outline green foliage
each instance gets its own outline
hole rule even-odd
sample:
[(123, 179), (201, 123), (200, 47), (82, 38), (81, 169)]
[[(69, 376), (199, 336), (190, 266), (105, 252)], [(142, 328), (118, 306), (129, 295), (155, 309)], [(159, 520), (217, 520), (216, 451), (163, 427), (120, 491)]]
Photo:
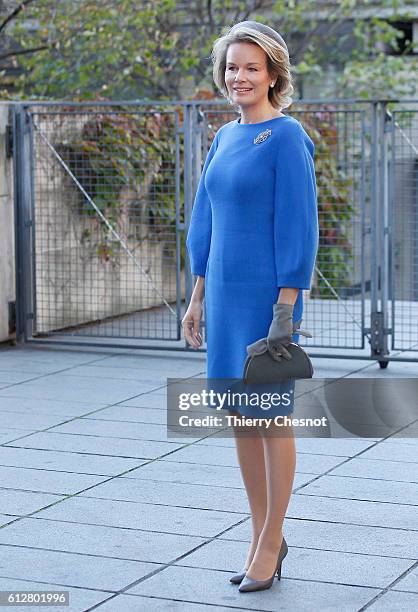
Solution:
[(403, 32), (397, 28), (397, 22), (413, 21), (412, 14), (407, 12), (408, 2), (399, 2), (399, 0), (381, 0), (376, 8), (370, 0), (362, 1), (356, 0), (355, 5), (358, 9), (368, 11), (368, 16), (354, 20), (351, 35), (355, 42), (349, 56), (345, 61), (339, 61), (341, 72), (337, 80), (337, 87), (341, 97), (352, 97), (365, 99), (414, 97), (417, 91), (417, 83), (418, 63), (416, 55), (408, 54), (411, 49), (412, 41), (406, 41)]
[[(56, 149), (80, 183), (96, 204), (101, 211), (112, 217), (112, 209), (118, 206), (117, 202), (121, 189), (125, 185), (137, 185), (144, 177), (146, 169), (146, 147), (138, 134), (134, 116), (127, 114), (108, 114), (95, 115), (85, 123), (80, 136), (73, 139), (65, 139), (56, 145)], [(80, 197), (82, 201), (80, 213), (93, 215), (97, 214), (80, 192)]]
[(89, 0), (82, 2), (52, 2), (48, 0), (40, 0), (26, 8), (14, 22), (9, 32), (25, 51), (43, 46), (42, 51), (17, 56), (18, 62), (23, 71), (16, 84), (20, 96), (62, 99), (82, 98), (90, 101), (103, 94), (112, 99), (131, 99), (145, 96), (151, 91), (160, 98), (175, 94), (183, 61), (190, 61), (190, 51), (182, 47), (176, 24), (175, 2), (167, 0), (139, 3), (133, 0), (103, 0), (99, 3)]
[[(334, 64), (338, 74), (332, 91), (321, 91), (323, 97), (336, 91), (342, 97), (387, 97), (388, 91), (395, 97), (414, 94), (416, 87), (417, 58), (409, 54), (407, 63), (401, 63), (412, 43), (404, 41), (404, 36), (395, 23), (412, 17), (407, 12), (408, 3), (397, 0), (381, 0), (378, 5), (370, 0), (341, 0), (324, 8), (315, 0), (292, 1), (286, 0), (258, 0), (255, 13), (250, 2), (215, 0), (209, 3), (192, 0), (187, 3), (174, 0), (109, 0), (76, 2), (38, 0), (27, 3), (6, 26), (7, 40), (12, 40), (20, 52), (13, 57), (13, 68), (22, 71), (14, 87), (19, 97), (94, 100), (101, 95), (113, 100), (130, 99), (160, 99), (181, 98), (183, 85), (189, 80), (198, 88), (204, 83), (211, 83), (211, 63), (209, 57), (213, 40), (232, 24), (245, 19), (255, 19), (272, 25), (284, 33), (290, 52), (298, 90), (304, 82), (314, 82)], [(319, 21), (319, 10), (327, 12), (327, 21)], [(381, 50), (383, 44), (396, 55), (388, 55)], [(405, 51), (401, 55), (400, 48), (406, 42)]]
[[(92, 115), (86, 115), (86, 120), (79, 134), (60, 140), (58, 136), (55, 148), (69, 169), (99, 210), (124, 239), (164, 241), (169, 251), (175, 236), (175, 196), (173, 184), (175, 151), (173, 116), (159, 112), (139, 115), (122, 109), (116, 112), (113, 106), (111, 112), (106, 110)], [(82, 192), (78, 190), (77, 212), (84, 218), (100, 219), (98, 213)], [(107, 261), (116, 254), (107, 244), (105, 238), (110, 232), (102, 220), (102, 235), (96, 246), (98, 255)], [(92, 241), (93, 237), (90, 229), (85, 229), (81, 237), (82, 242)], [(122, 188), (128, 189), (123, 198)], [(74, 182), (69, 178), (70, 184), (74, 186)]]
[[(321, 114), (314, 114), (303, 120), (304, 126), (315, 144), (315, 167), (318, 191), (319, 243), (316, 265), (336, 293), (342, 293), (342, 288), (350, 288), (352, 284), (353, 246), (350, 242), (350, 236), (355, 210), (353, 203), (355, 186), (352, 177), (348, 175), (349, 168), (339, 165), (337, 152), (338, 148), (338, 130), (332, 113), (325, 112)], [(316, 285), (312, 290), (312, 294), (325, 298), (335, 299), (335, 295), (320, 275), (318, 275)]]

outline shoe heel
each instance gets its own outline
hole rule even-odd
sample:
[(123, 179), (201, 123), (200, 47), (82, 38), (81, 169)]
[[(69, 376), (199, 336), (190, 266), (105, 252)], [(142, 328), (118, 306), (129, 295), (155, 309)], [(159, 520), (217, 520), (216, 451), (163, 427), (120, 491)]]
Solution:
[(282, 564), (281, 562), (277, 569), (277, 579), (280, 580), (281, 580), (281, 572)]

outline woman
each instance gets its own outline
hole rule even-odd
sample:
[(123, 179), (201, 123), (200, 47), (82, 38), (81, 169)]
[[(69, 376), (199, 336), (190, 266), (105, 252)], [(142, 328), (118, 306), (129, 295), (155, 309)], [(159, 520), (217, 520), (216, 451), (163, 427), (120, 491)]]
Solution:
[[(212, 53), (214, 81), (222, 93), (240, 112), (240, 117), (223, 125), (217, 132), (207, 156), (196, 194), (186, 242), (192, 273), (198, 277), (188, 308), (182, 321), (186, 340), (195, 349), (202, 344), (199, 326), (205, 298), (207, 335), (207, 378), (241, 378), (247, 354), (258, 350), (267, 336), (267, 348), (274, 359), (290, 358), (286, 345), (299, 339), (296, 322), (300, 323), (303, 309), (303, 289), (310, 289), (318, 242), (318, 220), (314, 163), (314, 145), (299, 121), (280, 111), (291, 104), (292, 80), (287, 47), (282, 37), (272, 28), (254, 21), (245, 21), (237, 24), (215, 41)], [(252, 515), (252, 539), (243, 571), (230, 579), (243, 592), (270, 588), (276, 572), (280, 580), (282, 561), (288, 551), (282, 528), (292, 489), (296, 458), (294, 434), (291, 426), (262, 428), (254, 428), (252, 437), (238, 435), (234, 428), (237, 455)], [(273, 406), (265, 416), (284, 416), (293, 412), (293, 400), (289, 406)], [(251, 415), (251, 407), (245, 406), (229, 413)]]

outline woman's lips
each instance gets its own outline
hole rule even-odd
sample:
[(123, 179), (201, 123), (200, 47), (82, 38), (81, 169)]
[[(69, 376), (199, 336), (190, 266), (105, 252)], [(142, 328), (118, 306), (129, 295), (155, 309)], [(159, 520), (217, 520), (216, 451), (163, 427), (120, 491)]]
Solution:
[(242, 90), (239, 88), (234, 88), (234, 91), (239, 94), (243, 94), (248, 93), (252, 91), (252, 88), (243, 88)]

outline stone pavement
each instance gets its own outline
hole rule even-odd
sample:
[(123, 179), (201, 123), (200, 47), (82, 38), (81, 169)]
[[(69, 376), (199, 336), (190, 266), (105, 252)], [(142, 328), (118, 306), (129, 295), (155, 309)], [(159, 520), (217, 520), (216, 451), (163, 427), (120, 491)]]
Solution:
[[(213, 437), (195, 441), (166, 439), (166, 377), (205, 377), (204, 354), (144, 350), (74, 349), (33, 345), (0, 349), (0, 590), (70, 590), (70, 610), (222, 612), (234, 610), (356, 611), (363, 610), (418, 610), (418, 440), (413, 438), (369, 439), (297, 439), (297, 469), (293, 493), (283, 528), (290, 550), (282, 568), (282, 580), (265, 592), (239, 593), (228, 577), (240, 569), (250, 540), (249, 511), (232, 439)], [(418, 375), (418, 364), (390, 363), (386, 371), (369, 361), (314, 359), (315, 377), (366, 376), (405, 377)], [(14, 610), (38, 610), (42, 607), (13, 607)]]

